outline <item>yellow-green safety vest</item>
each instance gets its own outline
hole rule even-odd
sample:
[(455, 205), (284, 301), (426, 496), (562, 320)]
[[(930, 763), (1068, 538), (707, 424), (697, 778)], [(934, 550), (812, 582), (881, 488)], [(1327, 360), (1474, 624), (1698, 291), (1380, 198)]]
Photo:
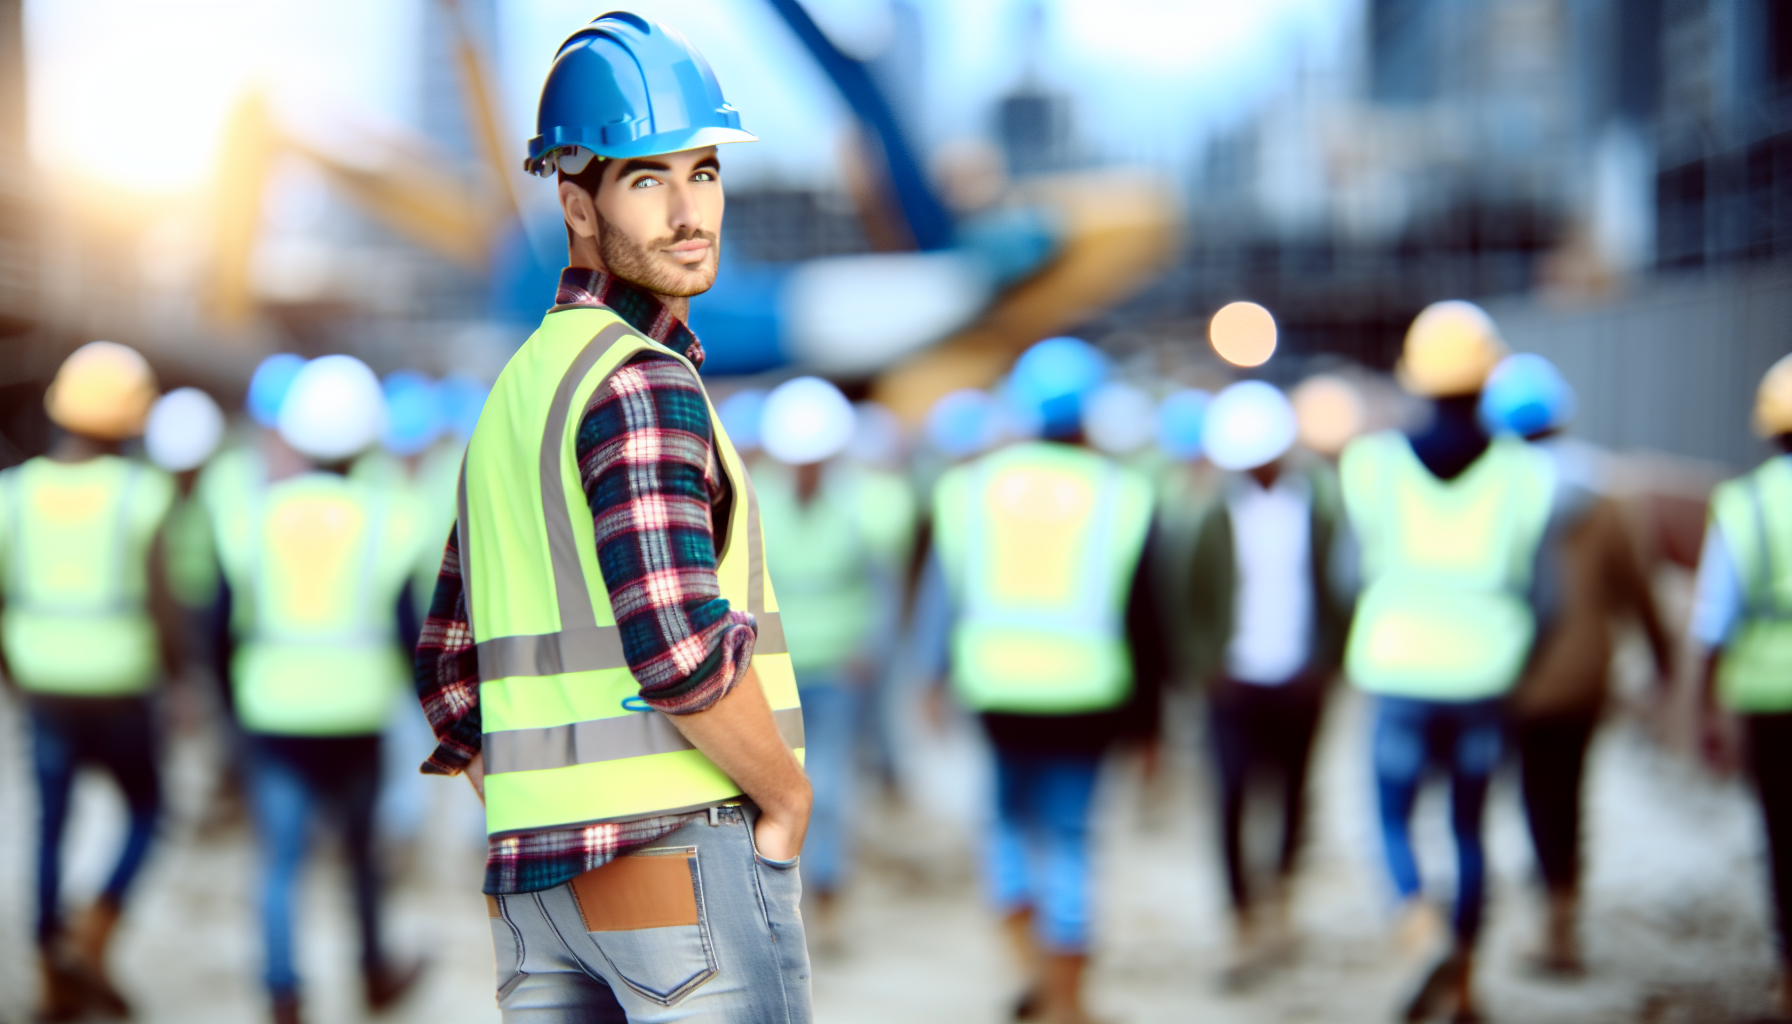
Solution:
[[(683, 357), (637, 333), (606, 307), (557, 307), (508, 363), (490, 394), (466, 453), (459, 495), (460, 551), (479, 668), (488, 833), (497, 834), (608, 821), (624, 821), (716, 805), (741, 796), (740, 788), (639, 697), (599, 565), (575, 451), (581, 412), (599, 385), (630, 357), (650, 349), (676, 358), (701, 380)], [(716, 570), (722, 598), (756, 616), (759, 631), (752, 662), (785, 742), (803, 754), (801, 709), (775, 596), (767, 576), (758, 503), (748, 476), (711, 405), (710, 418), (718, 460), (731, 488), (732, 500)]]
[(219, 526), (220, 552), (238, 614), (238, 642), (230, 668), (237, 713), (244, 728), (255, 733), (313, 737), (366, 735), (380, 733), (409, 679), (409, 660), (399, 641), (397, 604), (414, 561), (419, 535), (417, 520), (405, 495), (326, 473), (307, 473), (272, 484), (259, 499), (239, 503)]
[(946, 472), (935, 491), (935, 533), (938, 555), (957, 609), (951, 642), (951, 676), (956, 692), (974, 710), (1039, 715), (1090, 713), (1120, 706), (1132, 692), (1134, 673), (1124, 627), (1126, 604), (1150, 526), (1153, 500), (1150, 485), (1143, 476), (1087, 449), (1045, 441), (1012, 446)]
[(768, 466), (755, 473), (767, 550), (777, 566), (775, 575), (784, 630), (799, 685), (842, 668), (854, 657), (865, 653), (880, 612), (880, 598), (873, 581), (880, 575), (894, 582), (905, 571), (914, 525), (914, 499), (906, 481), (894, 475), (854, 466), (829, 467), (809, 504), (798, 502), (794, 471)]
[(189, 611), (210, 607), (217, 597), (219, 574), (212, 523), (203, 501), (195, 493), (176, 499), (168, 515), (164, 535), (164, 550), (169, 588), (176, 601)]
[(1792, 458), (1778, 455), (1743, 477), (1720, 484), (1711, 497), (1712, 520), (1734, 562), (1744, 595), (1743, 617), (1719, 661), (1717, 678), (1720, 697), (1728, 708), (1745, 713), (1774, 713), (1792, 710)]
[(1464, 701), (1501, 696), (1517, 681), (1535, 637), (1534, 613), (1526, 597), (1551, 506), (1555, 475), (1546, 457), (1514, 437), (1495, 438), (1485, 453), (1453, 481), (1440, 480), (1424, 467), (1403, 435), (1390, 431), (1358, 438), (1341, 454), (1340, 473), (1345, 509), (1360, 546), (1363, 587), (1346, 647), (1346, 671), (1355, 685), (1370, 692), (1437, 700)]
[(102, 456), (71, 464), (37, 457), (0, 475), (0, 550), (4, 555), (5, 604), (0, 634), (15, 681), (26, 691), (69, 696), (101, 697), (137, 694), (149, 690), (160, 670), (158, 632), (148, 608), (148, 566), (152, 548), (174, 498), (173, 479), (160, 470), (124, 457)]

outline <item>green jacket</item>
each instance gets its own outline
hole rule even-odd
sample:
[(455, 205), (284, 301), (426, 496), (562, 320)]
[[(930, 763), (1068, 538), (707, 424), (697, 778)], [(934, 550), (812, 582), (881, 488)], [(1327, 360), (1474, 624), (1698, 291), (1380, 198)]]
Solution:
[[(1190, 674), (1198, 683), (1209, 684), (1225, 667), (1225, 653), (1233, 632), (1237, 582), (1231, 516), (1223, 491), (1215, 495), (1198, 525), (1189, 571), (1186, 632)], [(1352, 610), (1349, 601), (1337, 594), (1329, 570), (1341, 515), (1335, 474), (1324, 464), (1290, 468), (1306, 477), (1311, 493), (1310, 545), (1312, 592), (1315, 598), (1314, 635), (1307, 671), (1328, 678), (1341, 668)]]

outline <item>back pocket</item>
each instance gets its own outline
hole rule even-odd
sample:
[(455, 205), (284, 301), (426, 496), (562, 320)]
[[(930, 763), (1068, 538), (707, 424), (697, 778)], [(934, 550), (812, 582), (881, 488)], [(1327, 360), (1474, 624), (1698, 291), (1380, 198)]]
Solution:
[(697, 851), (695, 846), (647, 849), (623, 856), (574, 880), (571, 884), (585, 928), (599, 953), (623, 982), (647, 999), (670, 1006), (715, 975), (717, 969), (704, 911)]

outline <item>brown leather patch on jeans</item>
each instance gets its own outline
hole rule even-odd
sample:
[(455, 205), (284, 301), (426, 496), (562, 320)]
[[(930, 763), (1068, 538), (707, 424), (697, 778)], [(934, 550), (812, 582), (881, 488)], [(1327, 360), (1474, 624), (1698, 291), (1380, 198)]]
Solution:
[(570, 883), (587, 932), (604, 932), (699, 924), (695, 885), (695, 848), (673, 848), (626, 855), (576, 878)]

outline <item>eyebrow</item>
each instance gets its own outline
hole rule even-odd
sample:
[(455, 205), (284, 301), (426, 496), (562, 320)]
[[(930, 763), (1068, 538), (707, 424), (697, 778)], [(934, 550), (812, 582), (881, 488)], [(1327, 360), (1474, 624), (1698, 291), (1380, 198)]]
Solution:
[[(670, 166), (662, 162), (645, 159), (631, 159), (622, 165), (617, 173), (617, 181), (625, 178), (631, 174), (640, 171), (667, 173), (671, 171)], [(699, 161), (692, 170), (712, 169), (719, 172), (720, 166), (718, 158), (712, 154)]]

